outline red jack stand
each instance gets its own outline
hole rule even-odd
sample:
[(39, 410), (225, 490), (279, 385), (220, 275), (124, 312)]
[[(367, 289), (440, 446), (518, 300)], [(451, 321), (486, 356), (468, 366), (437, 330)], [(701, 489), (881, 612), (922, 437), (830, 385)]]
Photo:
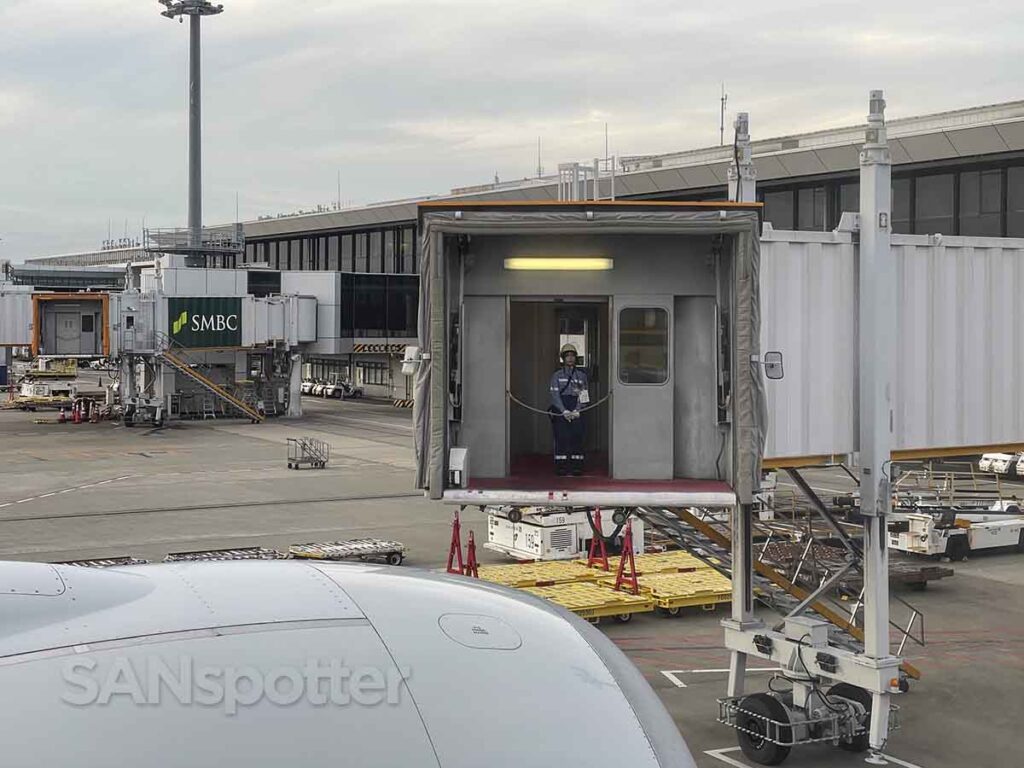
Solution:
[[(631, 585), (631, 593), (635, 595), (639, 594), (639, 587), (635, 565), (631, 524), (631, 519), (626, 524), (622, 545), (622, 552), (619, 564), (614, 588), (618, 591), (624, 583)], [(626, 573), (626, 564), (628, 558), (629, 569)]]
[(470, 576), (474, 578), (479, 578), (478, 571), (478, 564), (476, 556), (476, 550), (474, 534), (471, 529), (468, 534), (467, 551), (467, 558), (464, 572), (466, 576)]
[[(452, 531), (452, 535), (447, 565), (447, 572), (451, 574), (464, 574), (465, 568), (463, 560), (460, 530), (459, 514), (457, 510), (453, 515)], [(452, 567), (457, 557), (458, 568)]]
[(595, 509), (593, 517), (593, 530), (591, 532), (592, 536), (587, 563), (587, 567), (592, 567), (596, 564), (600, 564), (602, 568), (606, 572), (610, 570), (605, 541), (603, 533), (602, 521), (600, 509)]

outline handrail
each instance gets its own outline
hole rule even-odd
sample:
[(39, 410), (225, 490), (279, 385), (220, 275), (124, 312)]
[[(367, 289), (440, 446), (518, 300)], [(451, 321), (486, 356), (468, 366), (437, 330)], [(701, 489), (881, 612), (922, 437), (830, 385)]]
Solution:
[(186, 348), (161, 331), (156, 331), (154, 335), (158, 344), (157, 349), (159, 354), (181, 371), (192, 378), (250, 418), (262, 421), (264, 417), (254, 408), (223, 387), (219, 385), (191, 367), (210, 367), (207, 363), (199, 361), (189, 355)]
[[(548, 416), (557, 415), (550, 411), (546, 410), (542, 410), (529, 405), (518, 398), (510, 391), (506, 391), (506, 394), (509, 399), (528, 410), (541, 415)], [(606, 396), (585, 407), (577, 410), (581, 414), (598, 407), (610, 399), (612, 395), (611, 390)]]

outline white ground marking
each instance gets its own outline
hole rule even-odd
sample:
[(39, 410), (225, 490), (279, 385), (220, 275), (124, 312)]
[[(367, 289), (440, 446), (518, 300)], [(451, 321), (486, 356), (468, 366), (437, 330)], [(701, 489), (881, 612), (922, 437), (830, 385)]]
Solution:
[(0, 509), (15, 504), (19, 504), (28, 502), (33, 500), (51, 497), (55, 495), (69, 493), (75, 491), (98, 486), (138, 476), (133, 474), (109, 479), (75, 487), (47, 493), (37, 496), (29, 497), (11, 502), (0, 503)]
[(662, 670), (661, 673), (664, 676), (677, 687), (682, 688), (687, 688), (686, 684), (681, 681), (676, 675), (679, 673), (685, 672), (685, 670)]
[[(747, 763), (728, 757), (725, 753), (740, 752), (740, 747), (737, 746), (733, 747), (705, 751), (704, 754), (734, 768), (754, 768)], [(897, 758), (890, 755), (883, 754), (884, 758), (891, 763), (908, 768), (921, 768), (923, 767)]]
[[(717, 673), (729, 673), (729, 668), (717, 668), (713, 669), (666, 670), (660, 672), (664, 676), (677, 687), (682, 688), (688, 687), (678, 676), (684, 674)], [(764, 672), (776, 672), (778, 668), (773, 667), (771, 668), (750, 668), (746, 670), (747, 673)]]

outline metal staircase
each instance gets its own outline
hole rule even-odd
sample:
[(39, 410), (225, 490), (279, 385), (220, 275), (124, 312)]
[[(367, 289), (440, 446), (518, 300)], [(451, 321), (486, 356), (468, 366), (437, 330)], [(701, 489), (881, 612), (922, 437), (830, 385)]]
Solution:
[[(834, 645), (858, 652), (863, 652), (863, 628), (857, 625), (859, 599), (851, 610), (836, 604), (829, 595), (848, 569), (860, 567), (857, 557), (853, 554), (845, 567), (829, 574), (813, 592), (794, 583), (770, 564), (759, 558), (753, 562), (753, 583), (755, 596), (761, 603), (784, 616), (793, 616), (811, 610), (832, 624), (830, 640)], [(709, 511), (696, 509), (641, 508), (636, 511), (646, 524), (730, 579), (732, 566), (731, 534), (721, 520)], [(901, 599), (895, 598), (911, 611), (908, 627), (889, 622), (902, 635), (901, 652), (908, 638), (919, 644), (924, 644), (923, 620), (920, 612)], [(901, 668), (908, 678), (920, 679), (920, 671), (906, 660)], [(920, 635), (913, 635), (913, 628), (920, 618)]]
[(225, 388), (214, 382), (199, 370), (205, 365), (190, 357), (185, 349), (174, 342), (167, 334), (157, 333), (158, 349), (158, 358), (199, 385), (212, 395), (250, 419), (254, 422), (262, 422), (265, 417), (252, 405), (246, 402)]

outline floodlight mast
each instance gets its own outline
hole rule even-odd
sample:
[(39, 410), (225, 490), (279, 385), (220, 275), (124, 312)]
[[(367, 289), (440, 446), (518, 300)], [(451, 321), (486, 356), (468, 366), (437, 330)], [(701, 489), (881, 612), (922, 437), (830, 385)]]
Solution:
[(170, 19), (179, 18), (182, 22), (184, 16), (190, 16), (189, 93), (189, 131), (188, 146), (189, 162), (188, 185), (188, 227), (190, 235), (190, 245), (194, 248), (200, 248), (202, 239), (202, 215), (201, 108), (201, 67), (200, 22), (202, 17), (219, 14), (224, 10), (223, 5), (211, 3), (207, 0), (157, 0), (166, 8), (160, 14)]

